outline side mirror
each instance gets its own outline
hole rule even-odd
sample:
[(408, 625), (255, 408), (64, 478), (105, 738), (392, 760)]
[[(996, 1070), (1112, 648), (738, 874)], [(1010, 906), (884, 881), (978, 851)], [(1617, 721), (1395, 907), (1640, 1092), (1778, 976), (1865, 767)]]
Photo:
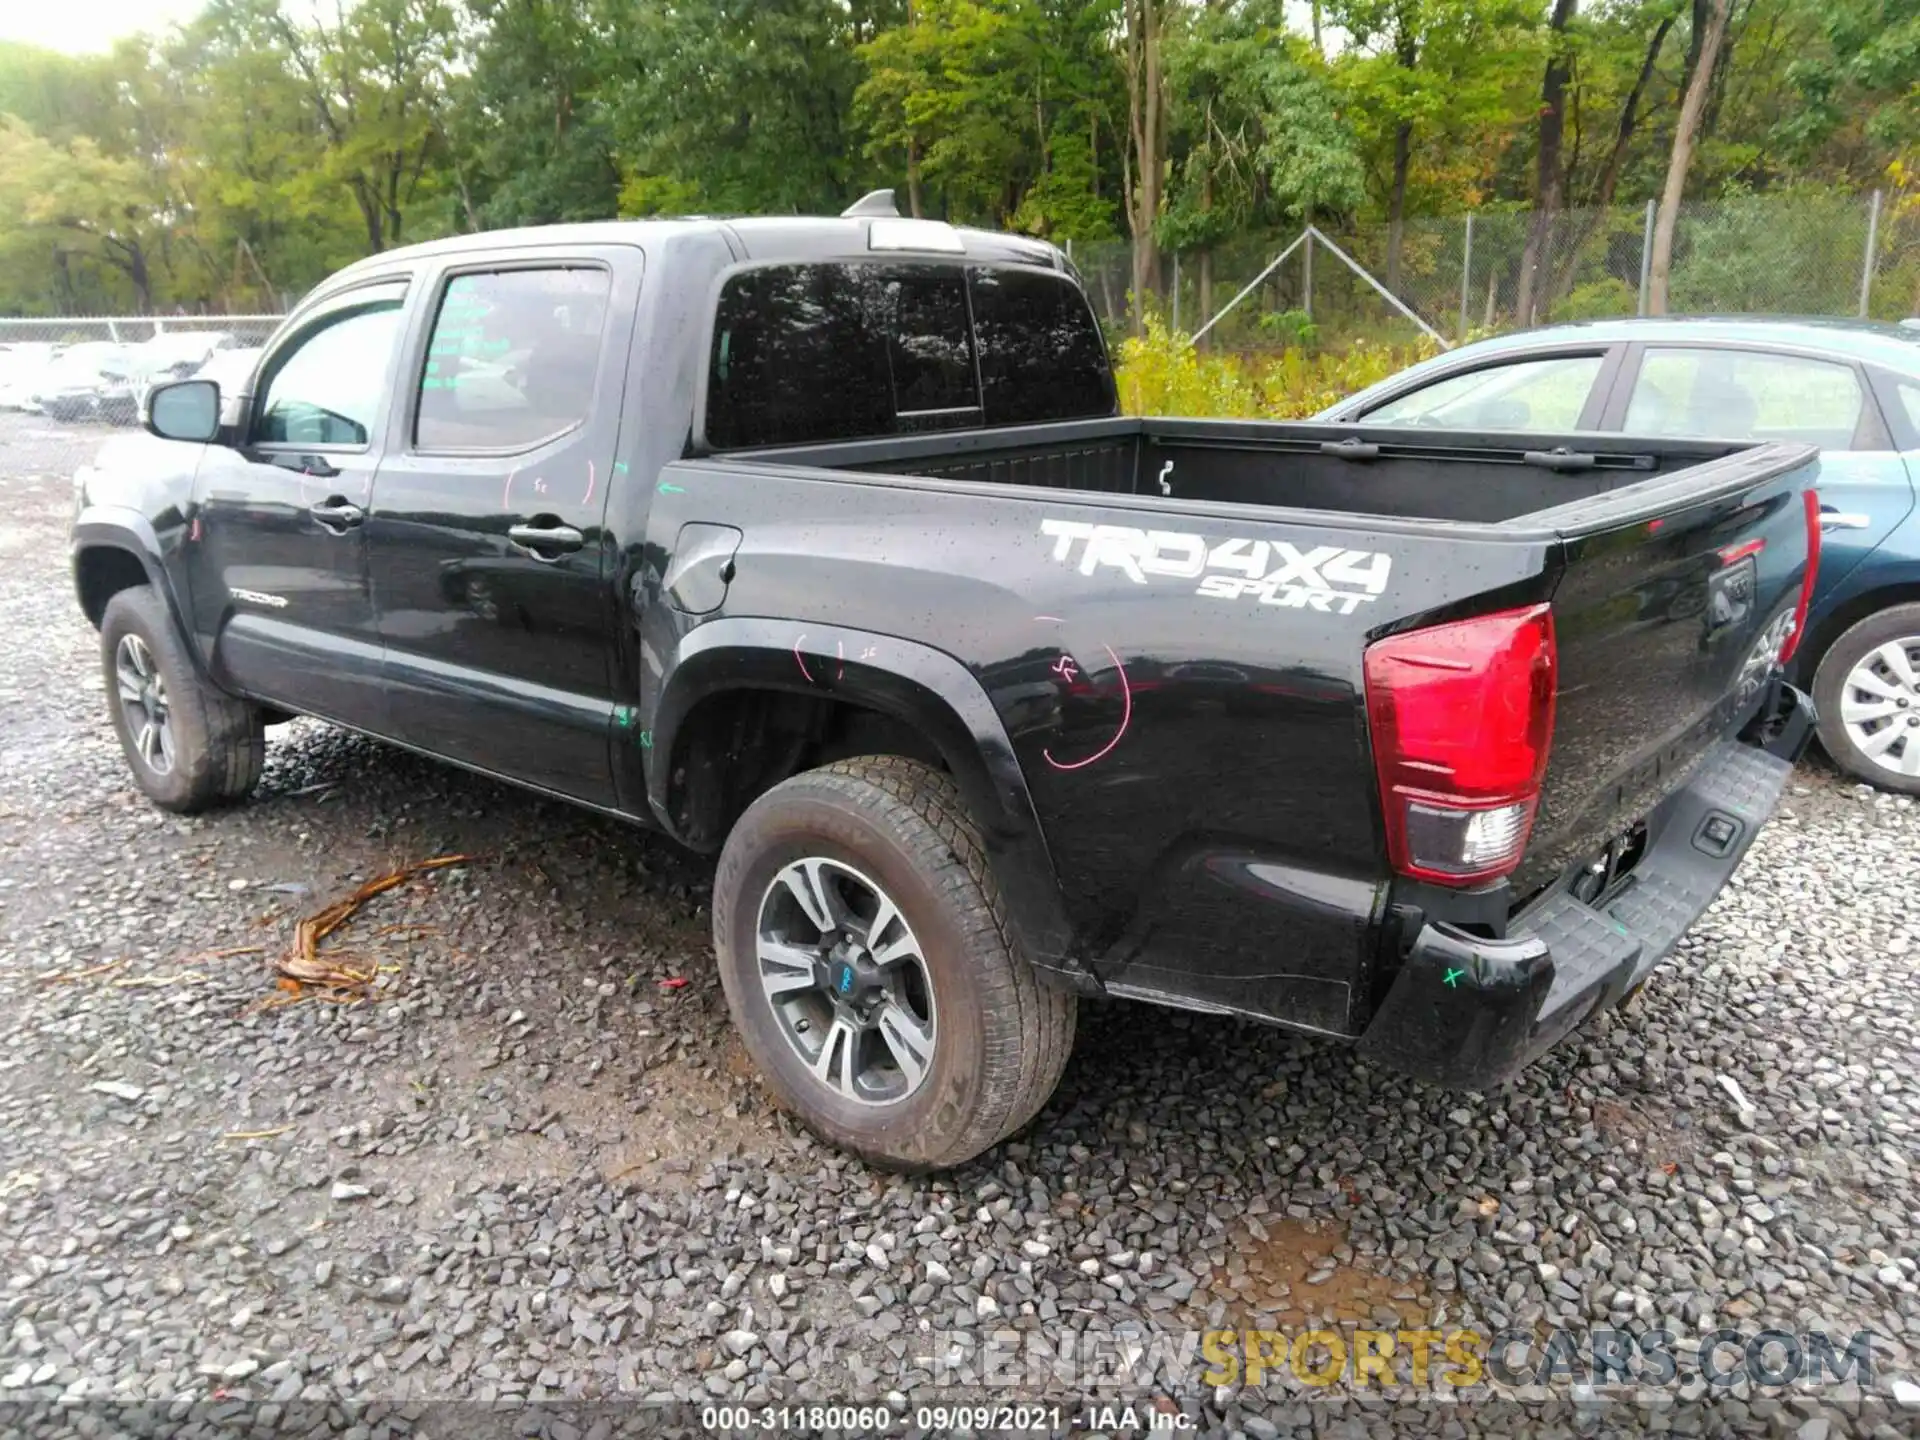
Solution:
[(217, 382), (204, 379), (186, 379), (154, 386), (147, 394), (143, 422), (145, 429), (159, 438), (196, 443), (211, 443), (217, 439), (220, 431), (220, 394)]

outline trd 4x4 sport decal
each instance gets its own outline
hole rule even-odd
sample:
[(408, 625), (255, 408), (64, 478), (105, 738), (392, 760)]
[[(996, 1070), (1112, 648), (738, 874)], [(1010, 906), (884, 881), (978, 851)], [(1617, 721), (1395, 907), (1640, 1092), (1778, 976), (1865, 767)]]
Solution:
[(1392, 565), (1389, 554), (1319, 545), (1303, 552), (1287, 542), (1237, 538), (1211, 543), (1201, 535), (1048, 518), (1041, 521), (1041, 533), (1054, 539), (1053, 559), (1073, 564), (1075, 543), (1084, 542), (1076, 568), (1089, 577), (1102, 566), (1121, 570), (1134, 583), (1146, 584), (1149, 576), (1199, 580), (1195, 594), (1222, 599), (1255, 597), (1262, 603), (1346, 615), (1384, 593)]

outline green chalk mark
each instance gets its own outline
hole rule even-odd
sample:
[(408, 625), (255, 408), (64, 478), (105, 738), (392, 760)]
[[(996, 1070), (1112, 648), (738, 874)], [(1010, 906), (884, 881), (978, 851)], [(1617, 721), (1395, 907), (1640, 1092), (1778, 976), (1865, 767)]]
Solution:
[(614, 466), (615, 473), (624, 474), (629, 473), (629, 468), (626, 462), (616, 462)]
[(1464, 969), (1448, 969), (1442, 982), (1451, 988), (1458, 988), (1458, 980), (1467, 973)]
[(660, 493), (667, 493), (680, 494), (685, 493), (684, 488), (670, 483), (662, 483), (659, 487)]
[(651, 750), (652, 743), (650, 731), (641, 731), (639, 738), (642, 750)]

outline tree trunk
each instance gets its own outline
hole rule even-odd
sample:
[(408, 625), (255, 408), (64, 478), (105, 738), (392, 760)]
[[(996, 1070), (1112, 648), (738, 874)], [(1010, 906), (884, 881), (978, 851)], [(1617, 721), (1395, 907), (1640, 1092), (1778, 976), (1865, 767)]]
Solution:
[(917, 137), (910, 137), (908, 143), (907, 168), (910, 214), (913, 218), (923, 218), (922, 187), (919, 146)]
[(1657, 212), (1648, 282), (1647, 313), (1658, 316), (1668, 313), (1669, 280), (1677, 216), (1696, 139), (1729, 15), (1730, 0), (1704, 0), (1709, 10), (1704, 36), (1698, 37), (1694, 59), (1675, 132), (1669, 164)]
[[(1577, 0), (1556, 0), (1550, 18), (1551, 50), (1543, 78), (1536, 173), (1535, 204), (1521, 261), (1516, 309), (1516, 322), (1523, 327), (1534, 324), (1536, 281), (1546, 263), (1548, 244), (1557, 215), (1564, 203), (1565, 168), (1561, 157), (1571, 60), (1564, 46), (1565, 33), (1577, 9)], [(1551, 286), (1541, 286), (1549, 295)]]
[(1675, 16), (1664, 17), (1650, 39), (1636, 81), (1623, 101), (1613, 144), (1586, 211), (1586, 215), (1570, 247), (1561, 272), (1554, 282), (1554, 293), (1563, 294), (1572, 289), (1580, 254), (1604, 222), (1616, 192), (1639, 117), (1639, 105), (1652, 78), (1659, 55), (1675, 21)]
[(1135, 334), (1143, 332), (1145, 305), (1156, 291), (1159, 256), (1154, 230), (1160, 211), (1166, 144), (1161, 45), (1162, 15), (1157, 8), (1164, 0), (1127, 0), (1127, 62), (1131, 139), (1130, 185), (1127, 211), (1132, 238), (1132, 327)]
[(1410, 120), (1400, 122), (1395, 135), (1392, 184), (1389, 208), (1389, 227), (1385, 285), (1388, 290), (1397, 293), (1400, 271), (1406, 187), (1410, 164), (1412, 125)]

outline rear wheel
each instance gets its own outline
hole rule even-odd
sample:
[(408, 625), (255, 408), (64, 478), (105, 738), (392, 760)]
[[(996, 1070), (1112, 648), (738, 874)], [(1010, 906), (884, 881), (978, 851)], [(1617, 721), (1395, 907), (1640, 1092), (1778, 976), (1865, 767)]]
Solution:
[(157, 806), (180, 813), (191, 813), (244, 797), (256, 785), (264, 767), (264, 736), (260, 709), (209, 686), (194, 667), (159, 595), (149, 586), (135, 586), (116, 593), (106, 605), (101, 624), (102, 657), (111, 717), (137, 785)]
[(715, 946), (731, 1013), (757, 1066), (784, 1103), (819, 1135), (877, 1165), (912, 1170), (958, 1165), (990, 1147), (1031, 1119), (1053, 1093), (1072, 1043), (1075, 997), (1046, 987), (1013, 947), (978, 834), (949, 778), (926, 765), (894, 756), (865, 756), (806, 772), (774, 788), (749, 807), (726, 841), (714, 889)]
[(1920, 794), (1920, 603), (1889, 607), (1860, 621), (1839, 637), (1822, 658), (1813, 683), (1821, 743), (1835, 762), (1862, 780), (1883, 788), (1908, 794)]

